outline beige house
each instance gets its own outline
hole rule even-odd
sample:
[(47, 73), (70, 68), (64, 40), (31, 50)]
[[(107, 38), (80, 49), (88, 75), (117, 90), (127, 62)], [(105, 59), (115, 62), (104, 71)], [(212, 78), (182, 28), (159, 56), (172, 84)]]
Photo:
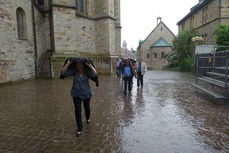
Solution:
[[(166, 57), (171, 51), (172, 49), (172, 40), (173, 40), (175, 36), (167, 26), (161, 21), (157, 24), (157, 25), (155, 29), (150, 33), (144, 41), (140, 41), (137, 50), (137, 58), (141, 58), (147, 65), (148, 69), (159, 70), (161, 70), (163, 67), (164, 66), (168, 64)], [(160, 20), (161, 20), (161, 18), (157, 18)]]
[(121, 55), (121, 37), (120, 14), (120, 0), (0, 0), (0, 82), (14, 81), (17, 80), (33, 78), (37, 75), (53, 76), (52, 77), (58, 76), (64, 60), (69, 57), (90, 57), (94, 62), (99, 72), (109, 74), (113, 71), (112, 63), (117, 57)]
[(214, 45), (215, 43), (214, 36), (215, 38), (215, 31), (217, 27), (220, 23), (227, 24), (229, 24), (229, 0), (199, 0), (199, 3), (192, 7), (190, 11), (184, 18), (180, 20), (177, 24), (179, 27), (179, 32), (185, 31), (186, 30), (195, 29), (199, 30), (201, 34), (204, 39), (204, 44), (207, 45)]

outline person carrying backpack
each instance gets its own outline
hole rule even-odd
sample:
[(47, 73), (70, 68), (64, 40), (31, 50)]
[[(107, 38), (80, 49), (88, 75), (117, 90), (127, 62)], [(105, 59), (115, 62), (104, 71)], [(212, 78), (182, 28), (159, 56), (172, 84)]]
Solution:
[(124, 81), (124, 94), (126, 97), (127, 91), (127, 85), (128, 87), (129, 94), (131, 92), (132, 82), (132, 77), (135, 76), (136, 78), (136, 75), (131, 64), (130, 65), (130, 61), (126, 59), (124, 62), (124, 64), (122, 66), (122, 77)]

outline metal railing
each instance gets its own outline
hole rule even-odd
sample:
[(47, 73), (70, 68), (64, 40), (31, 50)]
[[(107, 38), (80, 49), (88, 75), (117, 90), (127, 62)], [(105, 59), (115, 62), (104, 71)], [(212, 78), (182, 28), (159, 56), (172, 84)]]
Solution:
[[(228, 76), (229, 70), (229, 50), (223, 51), (217, 51), (217, 48), (228, 47), (229, 47), (229, 46), (216, 46), (213, 52), (205, 53), (201, 54), (197, 53), (195, 56), (195, 75), (196, 77), (195, 84), (192, 85), (196, 87), (196, 92), (200, 89), (212, 95), (217, 98), (221, 98), (228, 99), (229, 97), (229, 91), (228, 93), (229, 85), (229, 80)], [(199, 81), (203, 81), (208, 83), (211, 84), (211, 91), (200, 86), (199, 85)], [(216, 91), (215, 90), (215, 86), (220, 87), (222, 92)]]

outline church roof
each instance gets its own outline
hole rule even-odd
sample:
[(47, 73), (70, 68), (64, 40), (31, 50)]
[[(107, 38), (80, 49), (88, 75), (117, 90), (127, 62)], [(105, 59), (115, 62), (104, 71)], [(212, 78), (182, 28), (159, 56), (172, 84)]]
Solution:
[(152, 45), (151, 46), (150, 48), (157, 47), (171, 47), (171, 45), (166, 41), (162, 38), (161, 38), (158, 40)]

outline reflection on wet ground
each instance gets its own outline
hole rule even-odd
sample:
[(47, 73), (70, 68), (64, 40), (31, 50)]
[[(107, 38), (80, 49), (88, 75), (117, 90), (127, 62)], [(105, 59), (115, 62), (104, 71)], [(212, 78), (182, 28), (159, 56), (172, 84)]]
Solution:
[(192, 75), (184, 73), (161, 71), (149, 71), (144, 78), (144, 88), (136, 88), (136, 79), (134, 82), (132, 92), (125, 97), (122, 90), (122, 82), (117, 79), (113, 76), (100, 76), (100, 87), (96, 88), (93, 82), (91, 84), (95, 93), (91, 103), (92, 115), (92, 121), (90, 125), (86, 125), (84, 120), (84, 128), (83, 135), (79, 138), (75, 137), (76, 128), (72, 100), (70, 96), (70, 92), (72, 80), (44, 80), (28, 81), (11, 85), (6, 85), (0, 86), (0, 152), (67, 152), (115, 152), (138, 153), (167, 153), (184, 152), (189, 153), (229, 152), (229, 108), (223, 102), (215, 100), (203, 93), (199, 94), (194, 94), (194, 88), (189, 84), (195, 80)]

